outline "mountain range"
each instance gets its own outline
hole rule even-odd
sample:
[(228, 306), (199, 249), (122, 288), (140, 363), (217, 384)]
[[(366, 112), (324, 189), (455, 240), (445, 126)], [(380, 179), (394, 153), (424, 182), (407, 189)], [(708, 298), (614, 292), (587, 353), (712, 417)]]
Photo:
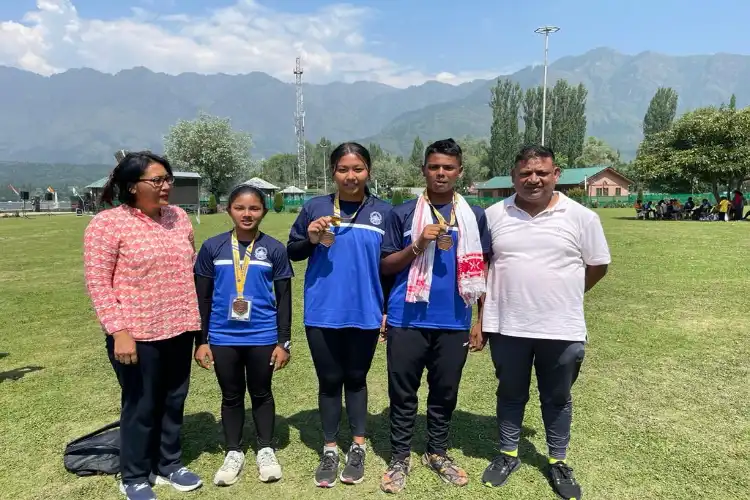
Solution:
[[(0, 65), (0, 161), (16, 161), (112, 165), (114, 150), (121, 148), (162, 150), (162, 137), (177, 120), (194, 118), (200, 111), (231, 118), (234, 127), (252, 133), (255, 159), (296, 150), (294, 124), (295, 86), (259, 72), (240, 75), (183, 73), (174, 77), (140, 67), (109, 74), (89, 69), (73, 69), (48, 77)], [(642, 137), (641, 123), (651, 98), (659, 86), (672, 86), (679, 94), (678, 113), (701, 106), (722, 104), (736, 92), (738, 106), (749, 104), (748, 95), (740, 92), (750, 80), (750, 56), (729, 54), (670, 56), (653, 52), (627, 55), (608, 48), (598, 48), (578, 56), (561, 57), (549, 66), (548, 85), (563, 77), (573, 84), (582, 83), (588, 88), (588, 134), (601, 138), (619, 150), (625, 159), (632, 158)], [(426, 142), (445, 137), (488, 137), (492, 115), (488, 104), (493, 80), (478, 80), (455, 86), (432, 81), (402, 90), (375, 82), (304, 84), (306, 138), (314, 143), (323, 135), (334, 142), (352, 139), (379, 143), (385, 150), (407, 155), (417, 134)], [(543, 67), (531, 66), (506, 76), (527, 88), (542, 83)]]

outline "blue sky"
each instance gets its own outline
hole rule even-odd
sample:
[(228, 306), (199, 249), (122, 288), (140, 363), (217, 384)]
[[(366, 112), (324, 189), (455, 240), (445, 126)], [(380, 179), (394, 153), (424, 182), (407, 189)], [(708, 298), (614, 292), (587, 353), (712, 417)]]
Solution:
[[(37, 9), (37, 0), (0, 1), (0, 21), (10, 21), (17, 29), (0, 28), (0, 63), (47, 74), (78, 66), (90, 66), (105, 71), (116, 72), (118, 63), (105, 59), (119, 58), (123, 67), (141, 64), (155, 70), (173, 73), (192, 69), (199, 72), (244, 72), (258, 69), (281, 77), (289, 71), (273, 64), (273, 59), (293, 60), (293, 42), (310, 53), (306, 55), (312, 81), (370, 79), (403, 86), (443, 74), (444, 81), (459, 81), (514, 70), (543, 60), (543, 38), (532, 31), (539, 25), (556, 24), (562, 29), (550, 38), (550, 59), (579, 54), (604, 45), (629, 54), (650, 50), (675, 55), (700, 54), (722, 52), (747, 53), (745, 24), (750, 15), (750, 1), (718, 0), (711, 2), (664, 0), (565, 0), (463, 0), (354, 0), (338, 4), (317, 0), (41, 0), (56, 7), (47, 13), (43, 33), (57, 33), (59, 39), (46, 38), (46, 47), (19, 27), (31, 25), (22, 16)], [(137, 45), (137, 32), (150, 34), (162, 44), (156, 55)], [(240, 39), (217, 42), (221, 35), (233, 31), (216, 21), (216, 9), (229, 9), (222, 18), (234, 26)], [(241, 23), (262, 17), (268, 21), (255, 35), (244, 38)], [(114, 40), (116, 33), (126, 25), (132, 38), (129, 46)], [(294, 33), (306, 29), (305, 20), (315, 17), (316, 33)], [(74, 5), (76, 14), (57, 14), (54, 9)], [(64, 37), (72, 18), (79, 27), (73, 36)], [(100, 41), (92, 47), (91, 37), (82, 34), (91, 34)], [(138, 22), (152, 31), (139, 31)], [(180, 15), (183, 19), (178, 22), (168, 17)], [(235, 12), (245, 12), (238, 22)]]

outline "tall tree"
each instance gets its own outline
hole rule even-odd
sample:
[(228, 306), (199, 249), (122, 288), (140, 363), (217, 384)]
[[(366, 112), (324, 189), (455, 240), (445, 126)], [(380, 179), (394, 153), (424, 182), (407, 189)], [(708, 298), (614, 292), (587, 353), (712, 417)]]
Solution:
[(508, 175), (513, 164), (513, 160), (521, 142), (521, 137), (519, 131), (519, 108), (523, 95), (520, 85), (507, 79), (499, 80), (491, 90), (491, 98), (489, 104), (492, 110), (492, 121), (488, 154), (489, 173), (491, 176)]
[(676, 91), (669, 87), (659, 87), (651, 100), (643, 121), (643, 129), (644, 137), (647, 138), (653, 134), (666, 131), (675, 119), (678, 100), (678, 95)]
[(677, 177), (691, 183), (705, 183), (710, 185), (716, 200), (724, 190), (738, 189), (744, 181), (750, 180), (750, 107), (735, 111), (725, 108), (708, 107), (694, 110), (683, 115), (666, 131), (654, 133), (642, 142), (634, 166), (640, 177), (647, 181), (655, 181)]
[(572, 165), (576, 159), (582, 155), (586, 131), (586, 111), (587, 89), (581, 84), (573, 88), (566, 80), (560, 79), (555, 84), (548, 99), (548, 104), (551, 99), (551, 110), (548, 110), (548, 117), (549, 129), (545, 143), (550, 147), (562, 158), (566, 158), (568, 166)]
[(595, 166), (608, 166), (612, 167), (618, 165), (620, 161), (620, 153), (604, 141), (595, 137), (588, 137), (583, 147), (583, 152), (575, 161), (576, 166), (582, 167)]
[(420, 137), (418, 135), (414, 141), (413, 146), (409, 160), (410, 165), (417, 168), (422, 168), (424, 161), (424, 153), (425, 147)]
[(261, 177), (265, 180), (283, 188), (290, 185), (296, 185), (295, 181), (297, 173), (297, 154), (286, 153), (284, 154), (277, 154), (270, 157), (263, 162)]
[(729, 107), (731, 110), (735, 110), (736, 108), (736, 95), (733, 93), (731, 96), (730, 100)]
[(251, 169), (250, 151), (252, 146), (252, 140), (250, 134), (233, 130), (229, 119), (201, 113), (195, 120), (181, 120), (171, 127), (164, 139), (165, 155), (177, 167), (184, 170), (197, 172), (201, 175), (203, 186), (219, 200), (222, 194), (226, 193), (231, 185), (246, 176)]
[(526, 144), (537, 144), (541, 143), (542, 114), (543, 96), (543, 89), (541, 85), (536, 87), (528, 88), (525, 92), (523, 102), (523, 115), (524, 125), (523, 142)]

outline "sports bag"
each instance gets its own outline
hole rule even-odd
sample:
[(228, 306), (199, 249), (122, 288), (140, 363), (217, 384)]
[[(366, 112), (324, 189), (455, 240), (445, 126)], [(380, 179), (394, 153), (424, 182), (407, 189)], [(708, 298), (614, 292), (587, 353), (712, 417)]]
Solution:
[(120, 473), (120, 438), (119, 421), (107, 425), (93, 432), (72, 441), (66, 445), (63, 459), (66, 470), (79, 476), (106, 475), (112, 475)]

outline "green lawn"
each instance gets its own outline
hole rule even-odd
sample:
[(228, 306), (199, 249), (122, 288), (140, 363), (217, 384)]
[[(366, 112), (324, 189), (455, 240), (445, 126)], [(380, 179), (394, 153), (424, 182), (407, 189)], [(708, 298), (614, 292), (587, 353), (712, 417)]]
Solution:
[[(602, 210), (602, 216), (614, 259), (609, 274), (586, 299), (590, 340), (582, 375), (574, 389), (575, 411), (570, 459), (588, 499), (750, 499), (750, 328), (747, 321), (750, 248), (747, 223), (660, 222), (627, 220), (633, 210)], [(88, 217), (40, 217), (30, 220), (0, 218), (0, 497), (18, 499), (63, 498), (119, 498), (113, 477), (79, 479), (65, 472), (60, 455), (66, 442), (118, 418), (118, 386), (106, 358), (103, 339), (83, 286), (81, 239)], [(221, 490), (209, 483), (223, 457), (219, 420), (220, 392), (213, 373), (194, 368), (184, 427), (184, 461), (209, 484), (187, 497), (167, 489), (156, 490), (161, 498), (342, 498), (353, 490), (340, 485), (328, 492), (315, 489), (312, 478), (322, 440), (316, 409), (316, 381), (301, 325), (303, 265), (296, 265), (294, 348), (291, 364), (276, 376), (278, 456), (284, 468), (284, 480), (271, 486), (259, 483), (251, 466), (237, 485)], [(486, 498), (555, 499), (542, 474), (546, 447), (535, 390), (527, 410), (521, 456), (525, 464), (504, 489), (490, 490), (478, 482), (487, 461), (495, 454), (495, 383), (488, 351), (469, 356), (453, 423), (451, 454), (467, 469), (472, 483), (462, 490), (446, 486), (422, 467), (415, 467), (403, 498)], [(380, 346), (370, 374), (370, 451), (366, 481), (355, 488), (356, 494), (379, 494), (378, 482), (388, 456), (387, 401), (384, 348)], [(198, 242), (230, 227), (228, 216), (206, 216), (196, 229)], [(293, 216), (269, 214), (263, 229), (284, 242)], [(423, 450), (425, 392), (423, 387), (414, 451)], [(247, 436), (252, 442), (252, 422), (248, 417)], [(19, 378), (18, 369), (33, 367)]]

